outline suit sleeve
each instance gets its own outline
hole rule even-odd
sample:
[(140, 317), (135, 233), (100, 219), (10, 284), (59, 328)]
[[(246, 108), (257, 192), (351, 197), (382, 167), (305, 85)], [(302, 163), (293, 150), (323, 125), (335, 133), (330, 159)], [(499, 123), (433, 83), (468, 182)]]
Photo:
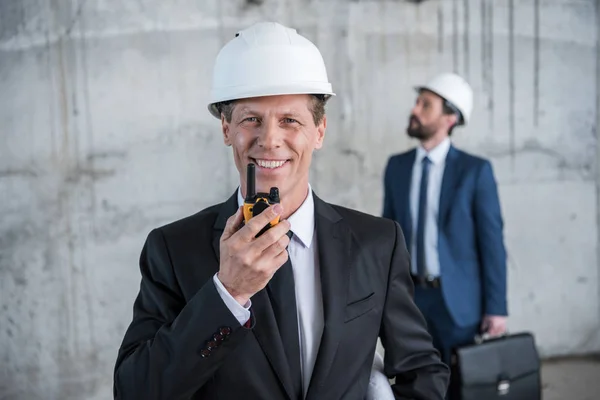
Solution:
[(506, 253), (503, 238), (503, 222), (496, 182), (494, 176), (492, 167), (490, 162), (486, 161), (479, 173), (475, 197), (475, 219), (477, 240), (480, 262), (482, 266), (484, 309), (485, 315), (498, 315), (503, 316), (508, 315), (506, 295), (507, 286)]
[(384, 372), (389, 377), (395, 377), (395, 382), (392, 388), (396, 399), (431, 400), (443, 400), (447, 390), (449, 379), (449, 371), (447, 366), (441, 362), (439, 354), (432, 344), (432, 339), (427, 330), (425, 320), (413, 300), (414, 288), (410, 275), (410, 260), (401, 229), (398, 223), (394, 221), (395, 231), (395, 240), (388, 280), (388, 286), (380, 334), (381, 342), (385, 349)]
[(152, 230), (143, 247), (140, 259), (141, 282), (140, 289), (133, 308), (133, 319), (127, 330), (118, 353), (114, 374), (114, 399), (167, 399), (172, 400), (189, 398), (208, 381), (245, 336), (249, 330), (241, 326), (222, 300), (212, 279), (208, 279), (204, 286), (187, 303), (182, 295), (175, 276), (164, 236), (160, 230)]
[(390, 158), (387, 163), (384, 174), (384, 200), (382, 217), (392, 219), (396, 219), (393, 208), (393, 202), (391, 186), (392, 178), (392, 174), (391, 169), (392, 159)]

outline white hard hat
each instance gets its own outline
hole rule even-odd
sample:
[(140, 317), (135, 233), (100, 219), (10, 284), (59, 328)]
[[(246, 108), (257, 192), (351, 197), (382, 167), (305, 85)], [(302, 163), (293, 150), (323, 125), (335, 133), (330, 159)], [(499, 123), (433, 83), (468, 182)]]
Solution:
[(468, 122), (473, 108), (473, 93), (472, 89), (465, 79), (458, 75), (453, 73), (444, 73), (435, 77), (424, 86), (421, 86), (414, 88), (418, 91), (425, 89), (435, 93), (449, 102), (457, 109), (459, 110), (462, 115), (465, 126)]
[(220, 118), (220, 113), (214, 105), (219, 102), (261, 96), (293, 94), (320, 94), (326, 97), (334, 95), (328, 78), (324, 61), (317, 47), (309, 40), (298, 34), (296, 30), (273, 22), (261, 22), (239, 32), (220, 51), (215, 61), (208, 109), (213, 116)]

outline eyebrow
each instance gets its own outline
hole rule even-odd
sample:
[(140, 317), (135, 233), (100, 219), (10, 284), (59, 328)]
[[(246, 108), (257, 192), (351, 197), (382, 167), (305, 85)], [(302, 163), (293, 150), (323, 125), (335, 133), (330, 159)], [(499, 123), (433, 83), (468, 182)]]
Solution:
[[(290, 118), (297, 119), (301, 118), (301, 114), (296, 111), (292, 110), (285, 110), (287, 111), (279, 112), (276, 114), (284, 118)], [(250, 107), (246, 106), (246, 107), (241, 108), (239, 113), (240, 117), (244, 117), (248, 115), (254, 115), (258, 116), (262, 115), (261, 113), (255, 110)]]

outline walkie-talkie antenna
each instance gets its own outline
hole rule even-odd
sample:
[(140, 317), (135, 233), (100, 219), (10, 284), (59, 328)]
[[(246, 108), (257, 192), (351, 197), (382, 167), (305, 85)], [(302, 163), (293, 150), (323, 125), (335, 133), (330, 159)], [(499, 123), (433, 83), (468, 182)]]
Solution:
[(251, 200), (256, 196), (255, 175), (255, 166), (252, 162), (247, 165), (247, 181), (246, 196), (246, 200), (250, 201)]

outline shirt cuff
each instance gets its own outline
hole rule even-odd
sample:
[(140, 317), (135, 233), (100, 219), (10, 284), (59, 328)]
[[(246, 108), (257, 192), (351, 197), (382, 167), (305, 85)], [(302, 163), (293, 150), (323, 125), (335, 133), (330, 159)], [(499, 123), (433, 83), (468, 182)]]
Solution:
[(250, 312), (251, 302), (250, 300), (243, 306), (238, 303), (225, 288), (218, 278), (216, 273), (213, 277), (213, 280), (219, 294), (222, 299), (227, 307), (238, 321), (240, 325), (244, 325), (250, 318), (251, 314)]

